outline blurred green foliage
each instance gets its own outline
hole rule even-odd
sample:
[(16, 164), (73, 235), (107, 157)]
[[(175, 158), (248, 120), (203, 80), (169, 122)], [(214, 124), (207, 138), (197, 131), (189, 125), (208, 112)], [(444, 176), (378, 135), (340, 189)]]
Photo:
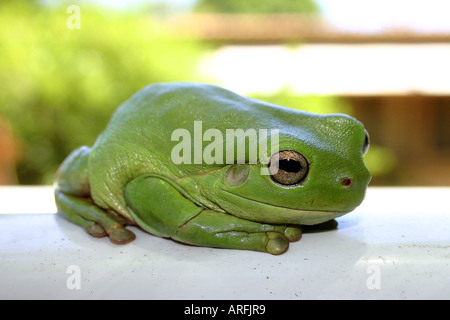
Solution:
[(201, 0), (194, 6), (195, 11), (202, 12), (238, 13), (307, 13), (307, 14), (320, 12), (319, 8), (315, 2), (311, 0), (275, 0), (277, 1), (269, 0), (229, 0), (225, 1), (209, 0)]
[(81, 145), (91, 145), (102, 130), (116, 107), (134, 93), (149, 83), (171, 81), (199, 81), (194, 70), (204, 48), (199, 42), (191, 40), (175, 40), (148, 11), (123, 14), (119, 12), (90, 6), (83, 4), (80, 8), (80, 29), (69, 29), (66, 22), (74, 17), (67, 10), (69, 4), (52, 7), (45, 7), (34, 1), (8, 1), (0, 3), (0, 116), (10, 121), (22, 147), (22, 160), (17, 167), (20, 184), (51, 183), (53, 175), (59, 164), (71, 151)]

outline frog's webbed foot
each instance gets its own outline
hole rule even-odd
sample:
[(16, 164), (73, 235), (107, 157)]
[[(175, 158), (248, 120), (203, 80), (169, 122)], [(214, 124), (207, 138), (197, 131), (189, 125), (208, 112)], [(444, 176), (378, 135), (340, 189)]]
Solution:
[(282, 254), (287, 250), (290, 242), (299, 240), (301, 236), (301, 229), (296, 227), (266, 224), (242, 219), (229, 214), (208, 209), (198, 204), (176, 186), (164, 179), (150, 175), (144, 175), (133, 180), (126, 186), (124, 194), (129, 211), (138, 225), (147, 231), (158, 236), (171, 238), (184, 243), (201, 246), (250, 250), (266, 252), (273, 254)]
[(104, 210), (100, 208), (87, 199), (69, 195), (57, 190), (55, 193), (55, 198), (58, 212), (69, 220), (81, 226), (91, 235), (95, 237), (101, 237), (108, 236), (111, 241), (116, 244), (125, 244), (134, 240), (135, 238), (135, 234), (124, 227), (127, 223), (126, 219), (116, 213)]

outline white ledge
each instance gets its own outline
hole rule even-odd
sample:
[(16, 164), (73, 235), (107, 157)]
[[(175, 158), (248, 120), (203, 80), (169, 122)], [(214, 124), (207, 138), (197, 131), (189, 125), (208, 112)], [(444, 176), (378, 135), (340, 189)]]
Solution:
[(138, 239), (124, 246), (113, 245), (107, 238), (97, 239), (91, 237), (78, 227), (56, 215), (51, 187), (0, 187), (0, 196), (0, 299), (307, 299), (449, 299), (448, 276), (450, 257), (450, 188), (369, 188), (365, 202), (353, 212), (338, 219), (338, 230), (304, 234), (301, 242), (293, 243), (285, 254), (278, 256), (255, 252), (186, 246), (166, 239), (157, 238), (133, 227)]

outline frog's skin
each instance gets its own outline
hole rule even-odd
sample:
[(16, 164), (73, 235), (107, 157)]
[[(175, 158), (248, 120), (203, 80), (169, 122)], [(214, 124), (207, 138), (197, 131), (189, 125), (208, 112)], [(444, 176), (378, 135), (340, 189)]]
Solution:
[[(290, 242), (299, 240), (301, 236), (301, 225), (312, 225), (324, 223), (351, 211), (361, 203), (371, 176), (363, 161), (363, 156), (368, 147), (368, 136), (362, 124), (350, 116), (337, 114), (321, 115), (299, 111), (240, 96), (217, 86), (191, 83), (167, 83), (147, 86), (121, 105), (112, 117), (106, 129), (91, 148), (84, 146), (71, 153), (58, 170), (55, 181), (55, 195), (58, 213), (84, 228), (95, 237), (108, 236), (113, 243), (124, 244), (136, 239), (134, 233), (124, 227), (129, 224), (137, 226), (156, 236), (171, 238), (191, 245), (252, 250), (280, 254), (286, 251)], [(277, 181), (276, 176), (260, 174), (269, 165), (262, 161), (248, 164), (175, 164), (171, 159), (172, 148), (179, 143), (170, 139), (174, 129), (185, 128), (193, 134), (193, 121), (202, 121), (203, 132), (214, 127), (225, 133), (225, 129), (279, 129), (279, 150), (286, 150), (288, 159), (294, 153), (299, 152), (305, 159), (302, 165), (287, 169), (289, 176), (302, 169), (300, 182), (282, 180)], [(285, 172), (280, 161), (280, 175)]]

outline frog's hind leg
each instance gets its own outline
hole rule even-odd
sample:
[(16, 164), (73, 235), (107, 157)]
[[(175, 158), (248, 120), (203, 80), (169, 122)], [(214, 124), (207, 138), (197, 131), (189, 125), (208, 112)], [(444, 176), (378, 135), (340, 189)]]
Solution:
[(88, 204), (79, 199), (66, 195), (59, 191), (55, 191), (55, 200), (57, 207), (58, 214), (64, 216), (68, 220), (82, 227), (90, 234), (95, 237), (103, 237), (107, 235), (106, 231), (100, 225), (93, 221), (86, 219), (79, 214), (79, 212), (83, 212)]
[(88, 167), (87, 165), (90, 149), (86, 147), (81, 147), (70, 154), (60, 167), (56, 175), (55, 182), (55, 200), (58, 213), (70, 221), (84, 228), (90, 234), (95, 237), (102, 237), (108, 235), (112, 242), (118, 244), (125, 244), (135, 239), (135, 234), (124, 228), (125, 219), (117, 214), (113, 214), (97, 206), (90, 198), (90, 190), (87, 171)]
[(65, 194), (62, 192), (57, 190), (55, 193), (55, 198), (59, 214), (63, 215), (67, 219), (82, 227), (91, 235), (95, 237), (102, 237), (108, 235), (111, 241), (116, 244), (125, 244), (134, 240), (135, 238), (135, 234), (124, 227), (119, 218), (105, 211), (92, 203), (87, 199), (80, 198)]

